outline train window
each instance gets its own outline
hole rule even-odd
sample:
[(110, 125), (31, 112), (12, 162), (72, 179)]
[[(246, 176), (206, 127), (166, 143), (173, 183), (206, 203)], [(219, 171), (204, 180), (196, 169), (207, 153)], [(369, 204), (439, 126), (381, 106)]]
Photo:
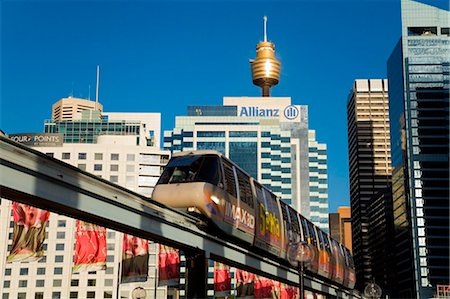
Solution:
[(282, 201), (280, 201), (280, 204), (282, 213), (282, 217), (285, 225), (287, 237), (289, 242), (293, 242), (295, 238), (293, 232), (292, 226), (290, 221), (288, 207), (286, 203)]
[(312, 223), (308, 222), (307, 221), (308, 227), (308, 231), (309, 229), (311, 239), (311, 243), (316, 247), (318, 247), (317, 244), (317, 238), (314, 225)]
[(253, 209), (254, 207), (253, 199), (253, 195), (249, 179), (251, 178), (240, 170), (236, 168), (237, 177), (238, 179), (240, 196), (240, 200), (247, 204), (247, 205)]
[(216, 156), (184, 156), (182, 157), (177, 157), (172, 159), (166, 167), (157, 184), (162, 184), (179, 183), (199, 181), (200, 182), (207, 182), (216, 185), (218, 185), (220, 178), (220, 168)]
[(201, 168), (197, 174), (196, 181), (210, 183), (217, 186), (220, 181), (220, 173), (221, 171), (218, 162), (218, 157), (216, 156), (205, 156), (202, 160)]
[(323, 250), (324, 248), (325, 250), (325, 244), (323, 236), (321, 231), (319, 230), (316, 232), (318, 233), (319, 241), (319, 248)]
[(162, 184), (177, 183), (186, 181), (190, 166), (200, 158), (200, 156), (184, 156), (180, 157), (175, 157), (170, 160), (168, 164), (165, 168), (157, 184)]
[(305, 241), (309, 244), (311, 244), (311, 240), (308, 229), (307, 220), (306, 222), (305, 218), (301, 217), (302, 227), (304, 239), (302, 240)]
[(237, 198), (236, 185), (233, 168), (232, 164), (227, 161), (223, 159), (222, 158), (225, 177), (225, 188), (227, 192), (228, 193), (236, 198)]
[(256, 193), (257, 201), (262, 203), (265, 204), (265, 200), (264, 199), (261, 185), (257, 184), (259, 183), (254, 182), (255, 188)]
[(291, 223), (292, 229), (295, 232), (299, 235), (301, 235), (300, 229), (300, 225), (298, 220), (298, 216), (297, 212), (292, 208), (293, 207), (287, 206)]

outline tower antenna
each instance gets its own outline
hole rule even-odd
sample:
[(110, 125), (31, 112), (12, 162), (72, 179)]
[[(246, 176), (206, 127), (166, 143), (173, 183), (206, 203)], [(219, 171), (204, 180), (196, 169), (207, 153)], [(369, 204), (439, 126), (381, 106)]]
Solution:
[(88, 100), (90, 100), (90, 96), (91, 86), (89, 83), (88, 88)]
[(98, 108), (98, 100), (99, 84), (99, 65), (97, 65), (97, 73), (96, 88), (96, 98), (95, 109), (97, 112)]
[(264, 42), (267, 42), (267, 16), (264, 16), (263, 20), (264, 18)]

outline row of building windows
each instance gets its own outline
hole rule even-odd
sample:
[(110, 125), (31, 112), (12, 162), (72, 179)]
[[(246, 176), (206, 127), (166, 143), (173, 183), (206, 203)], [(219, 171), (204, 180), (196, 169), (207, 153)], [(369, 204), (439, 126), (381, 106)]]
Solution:
[[(71, 153), (67, 152), (63, 152), (61, 156), (62, 161), (63, 160), (67, 160), (71, 159)], [(110, 156), (110, 160), (114, 161), (118, 161), (119, 159), (119, 154), (117, 153), (111, 153)], [(84, 152), (80, 152), (82, 153), (78, 153), (78, 160), (86, 160), (88, 155)], [(103, 153), (94, 153), (94, 160), (103, 160)], [(135, 161), (135, 154), (128, 154), (126, 155), (127, 161)]]
[[(89, 291), (79, 297), (79, 292), (74, 291), (76, 292), (70, 292), (69, 298), (95, 298), (96, 296), (96, 292), (94, 291)], [(23, 299), (30, 298), (32, 297), (27, 297), (27, 293), (23, 292), (19, 292), (15, 298), (19, 299)], [(34, 295), (34, 299), (43, 299), (44, 297), (44, 292), (35, 292)], [(53, 292), (50, 294), (52, 294), (51, 298), (54, 299), (59, 299), (64, 297), (61, 297), (61, 292)], [(103, 298), (112, 298), (112, 291), (104, 291), (103, 294)], [(3, 299), (10, 299), (12, 298), (9, 293), (3, 293), (2, 298)]]

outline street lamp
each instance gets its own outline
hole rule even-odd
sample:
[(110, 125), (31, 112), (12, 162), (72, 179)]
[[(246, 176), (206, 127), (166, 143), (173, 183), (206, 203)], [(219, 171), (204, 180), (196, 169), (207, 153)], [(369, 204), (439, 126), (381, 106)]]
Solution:
[(289, 244), (287, 255), (289, 261), (292, 265), (297, 267), (299, 274), (300, 295), (300, 299), (304, 299), (304, 267), (311, 263), (314, 258), (314, 251), (311, 247), (311, 245), (303, 241), (300, 242), (293, 242)]

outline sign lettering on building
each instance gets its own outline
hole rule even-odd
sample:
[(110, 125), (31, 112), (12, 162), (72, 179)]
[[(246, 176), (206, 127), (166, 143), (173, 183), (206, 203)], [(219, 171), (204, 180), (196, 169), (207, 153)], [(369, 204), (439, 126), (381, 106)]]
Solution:
[(22, 133), (18, 134), (13, 134), (9, 135), (10, 139), (21, 144), (34, 147), (57, 147), (63, 145), (63, 134), (53, 133)]

